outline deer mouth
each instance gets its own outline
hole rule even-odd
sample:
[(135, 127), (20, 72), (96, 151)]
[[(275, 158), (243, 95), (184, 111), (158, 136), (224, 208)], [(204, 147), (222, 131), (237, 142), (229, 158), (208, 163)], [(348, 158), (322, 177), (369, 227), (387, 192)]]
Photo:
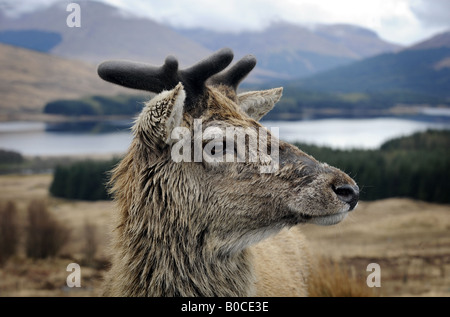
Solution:
[(299, 223), (306, 223), (324, 226), (328, 226), (337, 224), (342, 221), (346, 218), (348, 214), (352, 209), (350, 206), (345, 206), (340, 210), (336, 212), (332, 213), (320, 214), (321, 213), (314, 214), (304, 213), (300, 213), (299, 218), (300, 219)]
[(340, 222), (345, 219), (348, 214), (349, 211), (340, 211), (340, 212), (328, 215), (313, 216), (309, 215), (302, 215), (302, 217), (306, 220), (305, 223), (309, 223), (323, 226), (327, 226), (334, 225)]

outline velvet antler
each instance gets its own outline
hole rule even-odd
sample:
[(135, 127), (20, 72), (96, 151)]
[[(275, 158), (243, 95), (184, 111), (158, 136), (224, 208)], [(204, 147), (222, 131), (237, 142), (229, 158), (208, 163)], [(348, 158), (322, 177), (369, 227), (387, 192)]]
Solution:
[(236, 90), (239, 84), (253, 68), (256, 64), (256, 60), (253, 56), (249, 55), (243, 58), (228, 70), (218, 74), (230, 64), (233, 58), (233, 52), (227, 48), (223, 48), (203, 60), (188, 68), (181, 70), (178, 69), (178, 62), (176, 58), (172, 56), (168, 56), (162, 66), (157, 67), (144, 63), (129, 61), (106, 61), (99, 65), (98, 69), (98, 73), (101, 78), (105, 80), (125, 87), (143, 90), (158, 93), (163, 91), (172, 89), (181, 81), (186, 91), (186, 107), (189, 108), (195, 105), (199, 98), (203, 95), (206, 83), (209, 78), (209, 84), (216, 85), (221, 84), (229, 86)]
[(208, 81), (211, 85), (217, 85), (222, 84), (231, 87), (236, 91), (238, 86), (242, 81), (251, 71), (255, 67), (256, 63), (256, 58), (252, 55), (246, 55), (234, 65), (228, 69), (222, 72), (211, 77)]

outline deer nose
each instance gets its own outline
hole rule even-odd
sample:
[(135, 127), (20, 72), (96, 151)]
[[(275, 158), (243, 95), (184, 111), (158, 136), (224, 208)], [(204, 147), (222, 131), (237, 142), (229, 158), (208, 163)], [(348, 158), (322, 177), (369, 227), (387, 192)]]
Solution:
[(354, 209), (356, 206), (358, 202), (359, 198), (359, 187), (356, 185), (351, 185), (345, 184), (347, 185), (334, 186), (333, 184), (333, 190), (341, 201), (348, 203), (350, 207), (349, 211)]

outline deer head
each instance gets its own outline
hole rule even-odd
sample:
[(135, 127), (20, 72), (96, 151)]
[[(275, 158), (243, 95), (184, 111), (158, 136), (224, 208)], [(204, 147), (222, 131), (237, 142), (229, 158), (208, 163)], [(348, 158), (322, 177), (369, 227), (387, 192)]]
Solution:
[[(301, 223), (331, 225), (340, 222), (357, 205), (359, 194), (358, 186), (350, 177), (338, 169), (319, 162), (296, 147), (280, 140), (258, 122), (281, 97), (283, 88), (237, 93), (238, 85), (256, 65), (255, 57), (248, 55), (226, 70), (233, 58), (232, 50), (223, 49), (191, 67), (179, 70), (177, 59), (169, 56), (161, 67), (127, 61), (110, 61), (99, 65), (98, 72), (103, 79), (124, 86), (158, 93), (145, 106), (136, 120), (133, 128), (134, 138), (127, 155), (114, 171), (112, 179), (113, 191), (121, 209), (121, 219), (119, 223), (121, 244), (124, 248), (140, 250), (153, 241), (170, 244), (167, 249), (183, 248), (188, 258), (182, 266), (189, 266), (197, 256), (193, 253), (228, 256), (238, 254), (247, 247), (284, 228)], [(202, 293), (192, 291), (185, 294)]]

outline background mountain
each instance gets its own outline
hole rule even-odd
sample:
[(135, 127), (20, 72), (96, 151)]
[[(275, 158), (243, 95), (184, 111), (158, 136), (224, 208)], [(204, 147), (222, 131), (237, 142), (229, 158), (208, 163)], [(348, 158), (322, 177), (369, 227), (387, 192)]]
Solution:
[[(450, 97), (450, 32), (444, 33), (405, 49), (382, 40), (372, 31), (352, 25), (319, 25), (308, 27), (284, 23), (276, 23), (261, 31), (234, 33), (223, 33), (202, 29), (174, 29), (146, 18), (140, 18), (103, 3), (84, 0), (81, 4), (82, 15), (81, 28), (69, 28), (66, 24), (66, 3), (60, 3), (17, 17), (9, 17), (0, 11), (0, 41), (10, 45), (0, 45), (0, 101), (1, 119), (10, 118), (21, 113), (41, 113), (48, 102), (57, 99), (83, 98), (88, 95), (114, 95), (118, 93), (141, 93), (103, 82), (97, 75), (96, 64), (107, 59), (131, 59), (160, 65), (166, 56), (171, 54), (179, 57), (181, 68), (194, 63), (220, 48), (227, 46), (233, 49), (237, 59), (248, 53), (254, 54), (258, 60), (257, 67), (245, 82), (258, 87), (279, 85), (285, 87), (284, 97), (280, 106), (271, 113), (278, 118), (293, 118), (304, 109), (330, 108), (349, 109), (381, 107), (388, 108), (402, 102), (438, 104), (442, 98)], [(433, 96), (432, 102), (422, 95)]]
[[(16, 36), (31, 32), (35, 32), (34, 39), (39, 42), (48, 40), (49, 33), (59, 35), (61, 40), (45, 52), (62, 57), (74, 59), (96, 64), (106, 59), (129, 59), (161, 64), (167, 55), (174, 54), (179, 58), (181, 64), (189, 65), (210, 53), (208, 49), (180, 35), (168, 27), (164, 26), (149, 19), (141, 18), (127, 14), (117, 8), (96, 1), (81, 1), (80, 5), (81, 9), (81, 27), (67, 27), (66, 20), (70, 12), (66, 12), (67, 2), (61, 2), (45, 8), (17, 17), (10, 17), (3, 15), (0, 21), (0, 40), (15, 30)], [(13, 43), (19, 46), (25, 46), (29, 44), (30, 37), (24, 37), (22, 43)]]
[(313, 27), (308, 27), (286, 23), (276, 23), (263, 30), (250, 32), (232, 33), (217, 32), (204, 29), (176, 29), (179, 33), (211, 50), (216, 50), (224, 46), (232, 47), (238, 55), (244, 55), (250, 52), (258, 57), (258, 66), (271, 72), (268, 76), (283, 78), (297, 78), (302, 77), (343, 65), (384, 52), (391, 52), (397, 50), (400, 46), (384, 41), (378, 37), (376, 33), (361, 27), (350, 25), (320, 25)]
[(250, 53), (257, 57), (258, 65), (249, 78), (249, 82), (262, 82), (267, 79), (280, 79), (299, 78), (383, 52), (388, 52), (398, 49), (398, 45), (388, 43), (380, 39), (374, 32), (360, 27), (348, 25), (321, 25), (311, 28), (285, 23), (277, 23), (259, 32), (221, 33), (201, 29), (191, 30), (175, 29), (146, 18), (141, 18), (104, 3), (92, 1), (81, 1), (81, 28), (69, 28), (66, 24), (66, 19), (69, 14), (66, 10), (67, 3), (60, 3), (17, 17), (9, 17), (3, 14), (0, 20), (0, 42), (45, 52), (59, 56), (96, 64), (106, 59), (128, 59), (161, 64), (166, 56), (172, 54), (179, 58), (181, 66), (190, 65), (218, 49), (227, 46), (233, 49), (237, 58)]
[(450, 97), (450, 31), (435, 36), (432, 38), (400, 51), (391, 53), (385, 53), (311, 76), (305, 79), (291, 82), (286, 85), (291, 89), (303, 89), (330, 92), (342, 92), (346, 93), (357, 92), (405, 92), (444, 97)]

